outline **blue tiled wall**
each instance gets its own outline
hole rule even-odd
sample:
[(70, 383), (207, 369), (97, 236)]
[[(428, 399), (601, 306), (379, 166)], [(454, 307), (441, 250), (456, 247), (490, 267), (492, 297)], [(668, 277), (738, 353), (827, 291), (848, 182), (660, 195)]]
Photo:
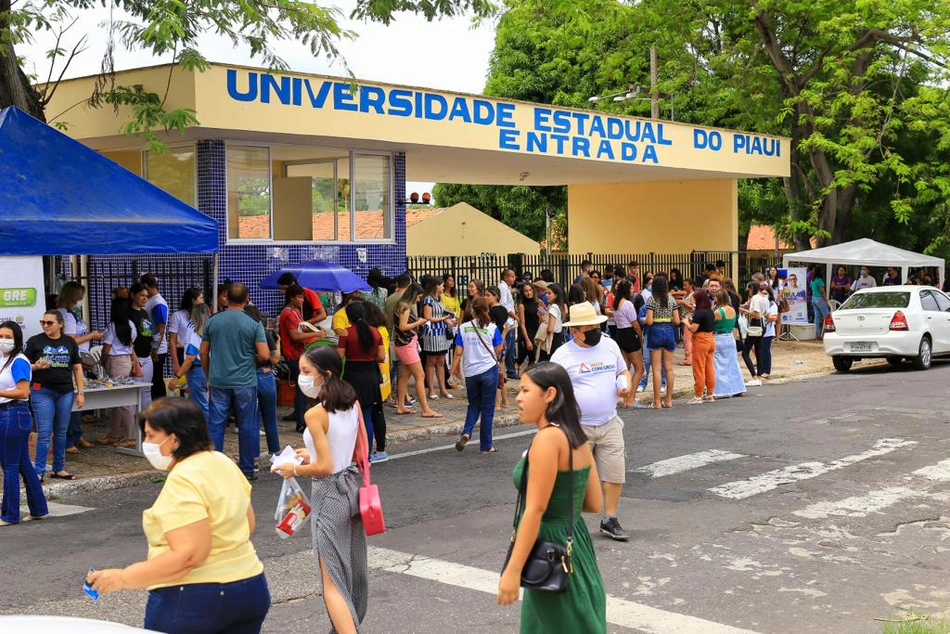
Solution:
[[(198, 209), (219, 222), (219, 282), (226, 278), (245, 283), (250, 289), (252, 301), (267, 315), (276, 316), (284, 303), (281, 292), (259, 289), (259, 283), (264, 277), (286, 265), (314, 259), (323, 259), (340, 264), (365, 278), (371, 268), (378, 267), (389, 277), (404, 272), (406, 260), (405, 153), (396, 153), (393, 158), (395, 211), (395, 244), (333, 244), (279, 245), (251, 244), (227, 245), (227, 192), (225, 142), (217, 139), (197, 141)], [(108, 318), (111, 295), (110, 280), (90, 279), (87, 284), (97, 327), (104, 327)], [(135, 257), (138, 273), (148, 272), (151, 264), (161, 262), (166, 266), (170, 263), (191, 263), (190, 271), (196, 261), (210, 259), (210, 255)], [(159, 275), (159, 286), (171, 307), (176, 307), (185, 288), (192, 285), (202, 285), (199, 278), (190, 282), (185, 279), (163, 280)], [(99, 266), (126, 263), (132, 256), (92, 256), (89, 260)], [(360, 252), (364, 248), (366, 262), (360, 262)], [(124, 281), (127, 286), (134, 280)]]

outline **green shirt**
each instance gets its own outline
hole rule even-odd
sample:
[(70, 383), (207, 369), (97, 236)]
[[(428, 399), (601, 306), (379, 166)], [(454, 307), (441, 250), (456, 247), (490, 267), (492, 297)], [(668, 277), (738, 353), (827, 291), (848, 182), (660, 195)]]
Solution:
[(394, 333), (394, 322), (395, 320), (394, 313), (397, 303), (401, 300), (403, 293), (396, 291), (386, 299), (383, 310), (389, 332)]
[(811, 293), (813, 297), (824, 297), (824, 293), (823, 290), (825, 286), (824, 280), (820, 278), (815, 278), (811, 283)]
[(202, 340), (210, 343), (209, 380), (212, 387), (219, 388), (235, 389), (257, 387), (256, 343), (267, 343), (262, 324), (253, 319), (242, 310), (233, 310), (229, 309), (212, 315), (205, 327)]

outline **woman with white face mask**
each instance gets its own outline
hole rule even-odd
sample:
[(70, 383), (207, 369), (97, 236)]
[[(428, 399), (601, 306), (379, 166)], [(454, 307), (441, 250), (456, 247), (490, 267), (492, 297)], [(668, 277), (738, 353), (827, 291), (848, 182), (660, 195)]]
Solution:
[(154, 505), (143, 513), (143, 525), (149, 547), (147, 560), (133, 564), (123, 569), (105, 569), (90, 573), (87, 581), (99, 592), (144, 588), (149, 590), (144, 625), (145, 629), (161, 632), (259, 632), (270, 606), (270, 595), (262, 564), (249, 538), (255, 527), (255, 517), (251, 502), (251, 486), (235, 463), (224, 454), (214, 451), (200, 407), (192, 401), (181, 398), (164, 398), (154, 402), (139, 417), (143, 435), (143, 452), (154, 468), (170, 472)]
[(22, 353), (23, 343), (22, 331), (15, 321), (0, 322), (0, 464), (2, 464), (4, 477), (2, 507), (0, 511), (0, 527), (20, 523), (20, 478), (24, 481), (31, 519), (45, 519), (48, 515), (47, 503), (38, 477), (29, 456), (29, 438), (33, 423), (29, 408), (30, 386), (32, 376), (30, 360)]
[(319, 570), (320, 587), (334, 632), (356, 632), (366, 616), (368, 601), (368, 569), (365, 534), (360, 512), (350, 512), (358, 507), (358, 494), (361, 478), (353, 460), (359, 434), (366, 434), (360, 419), (360, 409), (354, 389), (341, 378), (343, 366), (340, 355), (334, 348), (323, 346), (311, 348), (300, 359), (299, 388), (315, 403), (305, 414), (306, 429), (303, 435), (305, 447), (296, 451), (303, 460), (301, 465), (285, 464), (276, 469), (285, 478), (310, 476), (313, 480), (311, 520), (314, 552)]

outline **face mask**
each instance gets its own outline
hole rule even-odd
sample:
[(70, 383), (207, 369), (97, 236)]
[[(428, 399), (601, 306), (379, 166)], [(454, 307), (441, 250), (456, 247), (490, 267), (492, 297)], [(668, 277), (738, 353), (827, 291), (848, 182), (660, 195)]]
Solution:
[(601, 340), (602, 331), (598, 328), (586, 331), (583, 334), (584, 343), (589, 346), (596, 346)]
[(307, 396), (314, 399), (319, 398), (323, 385), (315, 385), (315, 376), (301, 375), (297, 378), (297, 383), (303, 393)]
[(162, 471), (166, 471), (170, 468), (173, 457), (170, 455), (166, 456), (161, 454), (160, 447), (171, 437), (169, 436), (161, 443), (152, 443), (142, 442), (142, 451), (149, 462), (155, 469)]
[(0, 353), (6, 355), (13, 351), (15, 346), (13, 339), (0, 339)]
[(866, 277), (868, 274), (869, 273), (865, 270), (860, 270), (862, 271), (860, 273), (861, 277)]

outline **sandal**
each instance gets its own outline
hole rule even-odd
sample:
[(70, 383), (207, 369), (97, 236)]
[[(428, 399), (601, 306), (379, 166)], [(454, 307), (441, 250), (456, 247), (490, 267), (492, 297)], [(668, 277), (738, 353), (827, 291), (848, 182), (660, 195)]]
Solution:
[(479, 452), (483, 455), (487, 454), (498, 453), (499, 451), (497, 448), (493, 447), (492, 448), (486, 451)]
[(66, 448), (65, 453), (73, 455), (80, 454), (80, 449), (76, 446)]
[(50, 475), (52, 479), (75, 480), (75, 476), (67, 472), (63, 472), (57, 473), (52, 471)]
[(98, 445), (113, 445), (119, 441), (119, 439), (108, 436), (104, 436), (94, 441)]
[(695, 396), (688, 400), (686, 404), (689, 405), (702, 404), (704, 401), (704, 397)]
[(703, 402), (713, 402), (717, 399), (713, 396), (706, 396), (702, 398)]
[(137, 447), (137, 441), (130, 439), (115, 443), (115, 446), (123, 448), (132, 448)]
[(458, 440), (455, 445), (455, 449), (460, 452), (463, 451), (467, 443), (470, 439), (470, 435), (463, 433)]
[(661, 403), (661, 407), (665, 409), (670, 409), (673, 407), (672, 402), (668, 403), (664, 401), (664, 402)]

